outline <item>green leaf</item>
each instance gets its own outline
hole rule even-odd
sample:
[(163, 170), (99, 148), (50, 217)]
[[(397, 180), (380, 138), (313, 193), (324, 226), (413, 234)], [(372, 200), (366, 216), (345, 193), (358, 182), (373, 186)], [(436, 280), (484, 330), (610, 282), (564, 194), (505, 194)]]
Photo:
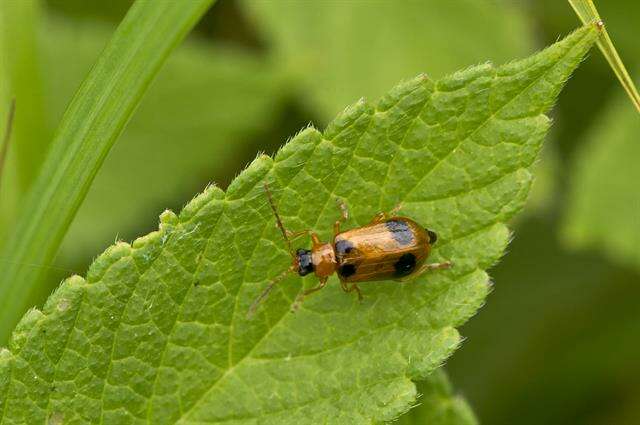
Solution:
[(637, 160), (640, 156), (640, 144), (637, 139), (640, 134), (640, 119), (626, 98), (618, 96), (609, 106), (590, 132), (585, 144), (575, 159), (571, 180), (569, 202), (564, 222), (565, 239), (575, 248), (602, 249), (612, 261), (640, 267), (640, 205), (638, 201), (637, 188), (640, 177)]
[(392, 1), (370, 3), (354, 1), (342, 2), (299, 2), (255, 1), (247, 0), (242, 3), (271, 48), (273, 62), (297, 78), (308, 95), (305, 99), (325, 118), (330, 118), (345, 105), (362, 96), (376, 98), (382, 95), (385, 89), (406, 76), (424, 72), (431, 78), (438, 78), (468, 64), (490, 60), (502, 62), (527, 53), (533, 46), (529, 21), (519, 8), (507, 1), (429, 0), (414, 2), (403, 2), (401, 7)]
[[(140, 0), (133, 5), (70, 104), (54, 137), (51, 148), (40, 173), (26, 200), (12, 236), (0, 252), (0, 258), (8, 260), (0, 277), (0, 297), (5, 305), (0, 310), (0, 323), (14, 323), (26, 308), (31, 292), (37, 288), (45, 269), (34, 265), (46, 265), (52, 261), (69, 226), (104, 158), (120, 133), (150, 82), (168, 55), (211, 4), (212, 0), (197, 0), (184, 3), (168, 2), (148, 2)], [(0, 341), (6, 341), (6, 334), (0, 334)]]
[(462, 398), (454, 394), (451, 384), (447, 376), (442, 369), (438, 369), (428, 379), (417, 384), (417, 389), (420, 395), (418, 399), (418, 405), (401, 417), (397, 424), (400, 425), (476, 425), (478, 422), (466, 401)]
[[(367, 423), (393, 419), (413, 405), (417, 391), (411, 379), (423, 379), (451, 354), (461, 341), (457, 329), (481, 306), (490, 287), (486, 270), (502, 256), (510, 235), (504, 223), (523, 207), (531, 182), (530, 170), (550, 121), (542, 114), (550, 108), (564, 83), (599, 35), (594, 27), (584, 27), (550, 48), (527, 59), (497, 68), (485, 63), (434, 82), (421, 75), (396, 87), (374, 105), (362, 100), (341, 113), (322, 133), (307, 127), (280, 150), (274, 159), (261, 155), (223, 191), (212, 186), (187, 205), (179, 217), (168, 211), (161, 216), (160, 229), (129, 244), (117, 243), (94, 261), (85, 279), (76, 276), (66, 280), (50, 298), (41, 312), (33, 310), (22, 319), (0, 361), (0, 397), (3, 422), (31, 421), (112, 422), (192, 423), (215, 422), (255, 423), (258, 418), (273, 423)], [(295, 315), (288, 311), (302, 283), (297, 275), (284, 280), (250, 321), (246, 310), (268, 281), (288, 267), (290, 261), (261, 186), (269, 180), (286, 226), (292, 229), (313, 228), (324, 240), (331, 238), (331, 225), (338, 215), (334, 199), (344, 199), (351, 209), (350, 227), (367, 223), (373, 214), (402, 202), (402, 212), (440, 233), (432, 260), (452, 259), (455, 268), (424, 276), (402, 285), (392, 282), (364, 285), (364, 303), (340, 292), (333, 277), (328, 288), (309, 298)], [(315, 285), (312, 275), (302, 281), (305, 286)]]

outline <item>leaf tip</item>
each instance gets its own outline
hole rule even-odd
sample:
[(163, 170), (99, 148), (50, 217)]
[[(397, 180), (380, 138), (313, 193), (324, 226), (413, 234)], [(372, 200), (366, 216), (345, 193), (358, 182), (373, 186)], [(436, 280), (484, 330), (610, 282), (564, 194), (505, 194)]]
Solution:
[(226, 199), (229, 200), (239, 199), (257, 186), (264, 178), (273, 166), (273, 159), (266, 155), (261, 155), (251, 162), (245, 170), (241, 174), (237, 176), (229, 186), (226, 193)]
[(271, 159), (272, 158), (268, 155), (262, 152), (261, 152), (257, 155), (256, 160), (265, 161), (270, 161)]
[(198, 194), (190, 201), (183, 208), (179, 215), (179, 219), (184, 222), (189, 220), (196, 215), (198, 211), (211, 201), (224, 199), (225, 195), (224, 191), (215, 184), (211, 183), (207, 185), (202, 193)]
[(178, 217), (172, 210), (168, 209), (166, 209), (166, 210), (162, 212), (159, 218), (160, 222), (160, 226), (171, 226), (175, 225), (179, 222), (179, 218)]
[(11, 358), (12, 354), (10, 350), (4, 347), (0, 347), (0, 362), (8, 360)]
[(9, 349), (13, 352), (19, 352), (28, 338), (31, 331), (39, 320), (44, 316), (37, 308), (31, 308), (21, 319), (13, 331), (9, 344)]
[(121, 259), (131, 255), (131, 245), (121, 241), (109, 247), (100, 255), (95, 260), (90, 267), (87, 273), (87, 281), (92, 282), (99, 281), (107, 270)]
[(421, 73), (416, 76), (416, 78), (417, 80), (423, 83), (428, 81), (430, 80), (429, 76), (425, 73)]
[(349, 106), (339, 113), (331, 123), (323, 130), (324, 138), (339, 146), (345, 146), (348, 140), (363, 134), (375, 112), (375, 108), (371, 104), (371, 103), (363, 98), (356, 103)]
[(78, 275), (73, 275), (63, 281), (60, 285), (47, 300), (43, 308), (43, 313), (47, 315), (59, 312), (61, 313), (67, 311), (71, 306), (76, 304), (82, 296), (86, 283), (85, 279)]

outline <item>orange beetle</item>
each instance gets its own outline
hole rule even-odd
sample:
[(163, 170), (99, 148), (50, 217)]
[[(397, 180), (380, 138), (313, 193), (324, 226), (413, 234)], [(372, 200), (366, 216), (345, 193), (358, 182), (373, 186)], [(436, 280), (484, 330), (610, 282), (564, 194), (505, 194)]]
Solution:
[[(399, 207), (388, 213), (378, 213), (368, 225), (341, 232), (340, 227), (342, 222), (348, 219), (348, 211), (346, 205), (340, 201), (341, 218), (334, 223), (334, 237), (331, 243), (321, 242), (316, 233), (306, 230), (294, 233), (285, 229), (277, 211), (268, 185), (264, 183), (264, 188), (278, 225), (292, 257), (292, 265), (284, 272), (273, 280), (250, 307), (249, 314), (253, 314), (258, 305), (270, 292), (273, 287), (290, 273), (297, 272), (301, 277), (313, 272), (319, 278), (319, 284), (299, 295), (293, 307), (295, 310), (306, 296), (325, 287), (330, 276), (337, 271), (342, 289), (346, 292), (356, 291), (361, 301), (363, 296), (357, 282), (386, 280), (391, 279), (401, 281), (416, 277), (430, 270), (451, 268), (452, 262), (424, 264), (437, 238), (436, 233), (421, 226), (410, 218), (395, 215)], [(304, 234), (310, 234), (312, 242), (311, 250), (297, 249), (294, 253), (291, 247), (290, 239)]]

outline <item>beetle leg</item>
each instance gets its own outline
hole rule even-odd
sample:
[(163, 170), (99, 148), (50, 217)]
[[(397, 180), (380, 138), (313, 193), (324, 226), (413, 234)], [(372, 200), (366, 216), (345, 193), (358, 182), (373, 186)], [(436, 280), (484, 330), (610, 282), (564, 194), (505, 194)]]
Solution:
[(355, 291), (357, 292), (358, 298), (359, 301), (363, 301), (363, 296), (361, 291), (359, 287), (356, 283), (353, 283), (351, 287), (347, 287), (347, 282), (343, 281), (341, 281), (341, 288), (342, 288), (344, 292), (349, 293)]
[(340, 233), (340, 225), (348, 219), (349, 215), (349, 213), (348, 208), (345, 202), (339, 199), (337, 199), (337, 203), (341, 213), (341, 217), (334, 223), (334, 236)]
[(355, 282), (349, 289), (347, 292), (351, 292), (355, 290), (357, 292), (358, 298), (359, 301), (362, 302), (364, 297), (363, 296), (361, 291), (359, 287)]
[(436, 263), (426, 264), (422, 266), (420, 271), (423, 272), (430, 271), (428, 270), (448, 269), (452, 267), (453, 263), (449, 261), (447, 261), (440, 263)]
[(386, 214), (388, 218), (389, 217), (394, 217), (402, 208), (402, 203), (398, 204), (391, 210)]
[(414, 279), (429, 271), (433, 270), (448, 269), (452, 267), (453, 263), (449, 261), (445, 261), (447, 262), (437, 263), (425, 264), (419, 269), (415, 272), (409, 275), (395, 280), (399, 282), (402, 282)]
[(402, 204), (398, 204), (392, 209), (388, 212), (380, 212), (375, 215), (372, 219), (370, 223), (371, 224), (375, 224), (380, 223), (386, 220), (395, 216), (402, 207)]
[(294, 239), (307, 234), (311, 233), (311, 230), (306, 230), (296, 231), (296, 232), (285, 229), (286, 234), (289, 239)]
[(292, 306), (292, 311), (297, 311), (304, 300), (304, 298), (312, 293), (320, 290), (324, 288), (328, 281), (328, 277), (324, 277), (319, 279), (320, 280), (318, 285), (303, 292), (296, 298), (296, 300)]
[(371, 224), (376, 224), (382, 222), (387, 218), (386, 213), (382, 212), (379, 212), (373, 217), (370, 223)]
[(426, 264), (421, 267), (414, 276), (416, 277), (422, 275), (422, 274), (432, 270), (448, 269), (452, 267), (452, 262), (448, 261), (447, 261), (440, 263), (436, 263)]

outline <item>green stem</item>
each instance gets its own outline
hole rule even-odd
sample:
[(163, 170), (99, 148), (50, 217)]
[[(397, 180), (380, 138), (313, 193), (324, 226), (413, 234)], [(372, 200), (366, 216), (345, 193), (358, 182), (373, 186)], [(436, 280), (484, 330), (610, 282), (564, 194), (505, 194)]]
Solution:
[(639, 113), (640, 111), (640, 96), (626, 68), (613, 44), (594, 4), (592, 0), (567, 0), (581, 21), (585, 24), (596, 22), (602, 24), (602, 34), (597, 43), (598, 46), (613, 70), (630, 99)]

